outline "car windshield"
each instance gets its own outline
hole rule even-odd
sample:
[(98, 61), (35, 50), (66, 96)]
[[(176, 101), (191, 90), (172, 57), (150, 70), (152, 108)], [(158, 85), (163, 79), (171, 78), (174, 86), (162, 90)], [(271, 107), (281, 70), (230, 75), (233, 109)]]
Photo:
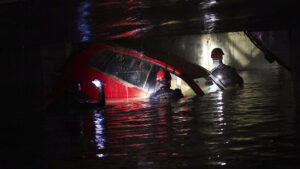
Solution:
[(202, 90), (205, 94), (207, 94), (218, 91), (224, 89), (224, 87), (220, 81), (212, 75), (210, 74), (207, 75), (202, 77), (196, 78), (194, 80), (197, 84)]

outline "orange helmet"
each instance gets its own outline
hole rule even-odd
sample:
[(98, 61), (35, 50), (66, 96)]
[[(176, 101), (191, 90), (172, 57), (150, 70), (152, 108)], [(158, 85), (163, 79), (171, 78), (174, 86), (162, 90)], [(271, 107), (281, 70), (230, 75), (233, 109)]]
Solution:
[(223, 52), (222, 49), (218, 48), (214, 48), (211, 53), (211, 58), (214, 59), (219, 59), (223, 57), (221, 56), (225, 54)]
[(163, 84), (169, 84), (171, 80), (171, 76), (169, 72), (162, 69), (158, 71), (157, 74), (156, 81)]

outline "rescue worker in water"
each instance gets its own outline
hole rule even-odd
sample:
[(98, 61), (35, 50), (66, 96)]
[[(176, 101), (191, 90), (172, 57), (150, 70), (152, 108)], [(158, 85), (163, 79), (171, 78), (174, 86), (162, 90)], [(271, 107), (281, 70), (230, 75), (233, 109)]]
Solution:
[(211, 55), (212, 60), (213, 58), (213, 63), (215, 67), (212, 71), (212, 75), (216, 77), (224, 86), (225, 88), (234, 87), (242, 87), (243, 85), (243, 80), (233, 67), (226, 65), (222, 61), (224, 53), (221, 48), (216, 48), (212, 50)]
[(157, 72), (157, 74), (156, 81), (158, 82), (160, 89), (154, 93), (153, 92), (150, 96), (150, 100), (153, 101), (157, 101), (161, 103), (163, 103), (174, 100), (177, 100), (183, 97), (183, 95), (180, 89), (176, 89), (174, 90), (170, 89), (171, 85), (171, 76), (169, 72), (162, 69)]

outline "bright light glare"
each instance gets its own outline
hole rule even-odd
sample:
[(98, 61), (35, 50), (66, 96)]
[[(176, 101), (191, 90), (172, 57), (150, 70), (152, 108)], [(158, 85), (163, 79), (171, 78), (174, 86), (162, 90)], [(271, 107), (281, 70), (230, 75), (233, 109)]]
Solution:
[(98, 80), (96, 79), (91, 82), (97, 87), (100, 88), (101, 86), (101, 82)]
[[(103, 124), (104, 118), (102, 115), (102, 112), (103, 114), (104, 110), (95, 110), (93, 111), (94, 113), (94, 117), (95, 133), (95, 142), (97, 146), (98, 149), (100, 150), (105, 149), (105, 144), (106, 140), (104, 136), (104, 128)], [(96, 154), (96, 155), (101, 158), (106, 156), (104, 155), (106, 154)]]
[(216, 0), (206, 0), (200, 3), (202, 5), (202, 9), (210, 8), (211, 7), (217, 4)]
[(223, 99), (222, 93), (224, 92), (220, 91), (218, 93), (218, 98), (216, 99), (220, 100), (224, 100)]
[(105, 154), (97, 154), (96, 153), (97, 157), (101, 158), (105, 157)]
[(177, 88), (179, 88), (180, 90), (181, 86), (181, 79), (179, 78), (177, 78), (176, 84)]
[(215, 0), (213, 0), (207, 3), (212, 6), (213, 5), (217, 3)]
[(89, 13), (90, 7), (93, 5), (89, 2), (82, 2), (81, 1), (80, 6), (78, 9), (78, 13), (77, 28), (79, 31), (81, 36), (81, 40), (82, 42), (86, 42), (90, 40), (91, 34), (90, 25), (88, 23)]
[(225, 166), (226, 164), (226, 162), (219, 162), (219, 163), (221, 166)]
[(219, 79), (222, 79), (222, 76), (221, 75), (217, 75), (218, 80)]

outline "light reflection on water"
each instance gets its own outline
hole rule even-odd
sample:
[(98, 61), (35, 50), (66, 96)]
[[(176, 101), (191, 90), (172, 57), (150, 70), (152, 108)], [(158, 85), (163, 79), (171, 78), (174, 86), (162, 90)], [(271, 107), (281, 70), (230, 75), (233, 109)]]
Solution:
[[(177, 103), (165, 105), (152, 105), (147, 102), (134, 102), (108, 105), (104, 108), (83, 108), (69, 109), (62, 115), (53, 115), (48, 118), (47, 132), (50, 139), (47, 144), (48, 152), (49, 168), (93, 168), (174, 168), (178, 169), (187, 168), (235, 168), (239, 169), (266, 168), (296, 168), (294, 131), (293, 127), (292, 104), (289, 98), (281, 99), (284, 90), (279, 82), (281, 75), (275, 72), (261, 79), (255, 72), (244, 72), (243, 76), (245, 81), (244, 89), (232, 91), (219, 92), (200, 98), (186, 98)], [(281, 103), (285, 100), (286, 104)]]

